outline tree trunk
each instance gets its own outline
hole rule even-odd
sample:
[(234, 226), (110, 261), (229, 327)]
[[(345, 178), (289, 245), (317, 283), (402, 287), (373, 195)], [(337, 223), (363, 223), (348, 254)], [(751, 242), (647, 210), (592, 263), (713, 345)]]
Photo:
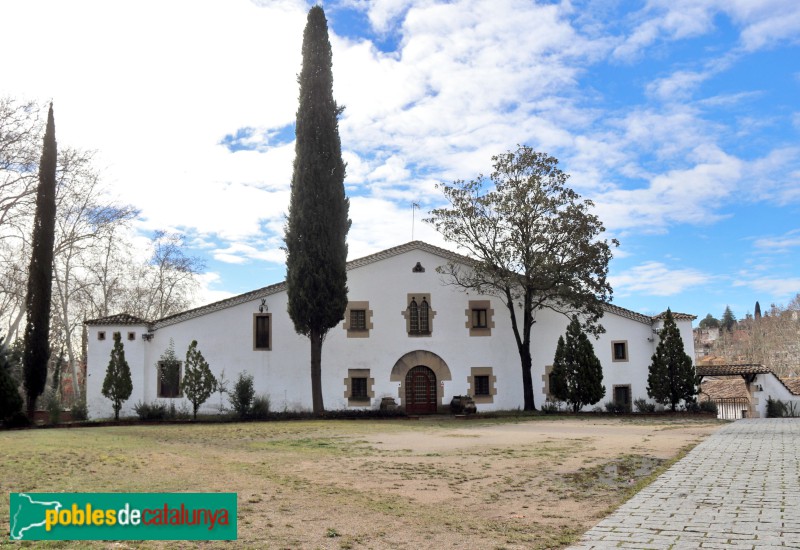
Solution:
[(529, 346), (519, 346), (518, 348), (521, 360), (523, 384), (524, 402), (524, 410), (529, 411), (536, 410), (534, 400), (533, 384), (531, 371), (532, 369), (532, 359)]
[(318, 415), (324, 413), (324, 408), (321, 378), (321, 361), (323, 338), (323, 334), (317, 329), (312, 329), (309, 335), (311, 346), (311, 374), (312, 392), (313, 414)]

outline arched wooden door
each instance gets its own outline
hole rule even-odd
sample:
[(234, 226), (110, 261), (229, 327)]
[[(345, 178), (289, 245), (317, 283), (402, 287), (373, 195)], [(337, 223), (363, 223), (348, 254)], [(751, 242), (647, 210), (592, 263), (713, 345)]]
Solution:
[(429, 414), (437, 412), (437, 398), (436, 375), (431, 369), (425, 366), (416, 366), (408, 371), (405, 382), (406, 397), (405, 402), (405, 406), (407, 414)]

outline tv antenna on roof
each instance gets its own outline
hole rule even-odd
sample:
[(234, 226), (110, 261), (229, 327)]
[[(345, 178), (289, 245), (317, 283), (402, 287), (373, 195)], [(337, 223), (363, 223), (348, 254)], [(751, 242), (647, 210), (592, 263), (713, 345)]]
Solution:
[(413, 242), (414, 238), (414, 232), (415, 214), (415, 210), (420, 208), (420, 204), (416, 202), (412, 202), (412, 232), (411, 239)]

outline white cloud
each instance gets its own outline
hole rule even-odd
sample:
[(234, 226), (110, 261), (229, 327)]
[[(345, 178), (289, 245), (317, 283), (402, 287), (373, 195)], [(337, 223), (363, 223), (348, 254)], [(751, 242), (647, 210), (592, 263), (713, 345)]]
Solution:
[(758, 292), (767, 294), (771, 297), (771, 301), (776, 303), (790, 299), (800, 292), (800, 278), (794, 277), (764, 277), (745, 280), (738, 280), (733, 283), (734, 286), (746, 286)]
[(691, 288), (705, 285), (713, 280), (713, 276), (691, 268), (677, 269), (672, 269), (660, 262), (652, 261), (636, 266), (621, 274), (609, 276), (609, 279), (617, 296), (624, 297), (636, 293), (658, 296), (670, 296), (677, 295)]
[(777, 253), (784, 253), (795, 247), (800, 247), (800, 229), (796, 229), (777, 237), (766, 237), (760, 238), (754, 241), (754, 247), (762, 250), (766, 252)]

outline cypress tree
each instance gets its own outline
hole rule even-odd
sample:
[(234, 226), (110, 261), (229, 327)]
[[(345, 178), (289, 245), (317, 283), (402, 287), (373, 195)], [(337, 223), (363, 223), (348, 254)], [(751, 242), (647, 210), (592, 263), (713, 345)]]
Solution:
[(573, 316), (566, 333), (566, 341), (560, 336), (554, 360), (553, 373), (553, 386), (550, 391), (557, 399), (565, 401), (572, 406), (574, 412), (578, 412), (586, 405), (594, 404), (601, 400), (605, 394), (605, 388), (602, 383), (603, 375), (601, 363), (594, 353), (593, 345), (587, 336), (581, 329), (581, 325), (577, 316)]
[(4, 342), (2, 337), (0, 337), (0, 422), (3, 422), (11, 418), (22, 410), (23, 402), (18, 389), (18, 383), (12, 375), (12, 366), (9, 351)]
[(55, 199), (56, 187), (57, 146), (55, 138), (53, 107), (51, 102), (49, 110), (39, 170), (39, 180), (32, 238), (32, 251), (30, 260), (26, 301), (26, 325), (24, 334), (23, 367), (28, 416), (32, 419), (37, 398), (44, 391), (47, 374), (47, 365), (50, 353), (49, 342), (51, 293), (56, 205)]
[(341, 157), (341, 146), (338, 131), (338, 116), (341, 111), (333, 98), (332, 58), (325, 15), (321, 6), (313, 6), (309, 12), (304, 33), (302, 52), (303, 56), (302, 68), (298, 79), (300, 87), (299, 107), (296, 118), (296, 143), (289, 212), (285, 233), (287, 268), (288, 311), (297, 332), (310, 338), (313, 411), (318, 414), (324, 411), (321, 380), (321, 358), (322, 344), (326, 333), (343, 319), (347, 303), (346, 268), (347, 247), (346, 236), (350, 226), (348, 215), (349, 203), (344, 191), (345, 166)]
[(649, 369), (647, 393), (651, 398), (664, 405), (670, 404), (673, 411), (681, 400), (688, 402), (694, 401), (697, 390), (697, 380), (695, 368), (691, 357), (686, 353), (681, 336), (670, 309), (668, 308), (658, 344)]
[(760, 304), (757, 300), (755, 304), (754, 316), (756, 320), (757, 320), (761, 319), (762, 315)]
[(123, 402), (129, 398), (132, 392), (132, 384), (130, 368), (125, 358), (124, 350), (124, 346), (121, 340), (121, 336), (119, 332), (115, 332), (113, 337), (114, 343), (102, 388), (102, 394), (112, 401), (115, 415), (115, 420), (119, 420), (119, 412)]

